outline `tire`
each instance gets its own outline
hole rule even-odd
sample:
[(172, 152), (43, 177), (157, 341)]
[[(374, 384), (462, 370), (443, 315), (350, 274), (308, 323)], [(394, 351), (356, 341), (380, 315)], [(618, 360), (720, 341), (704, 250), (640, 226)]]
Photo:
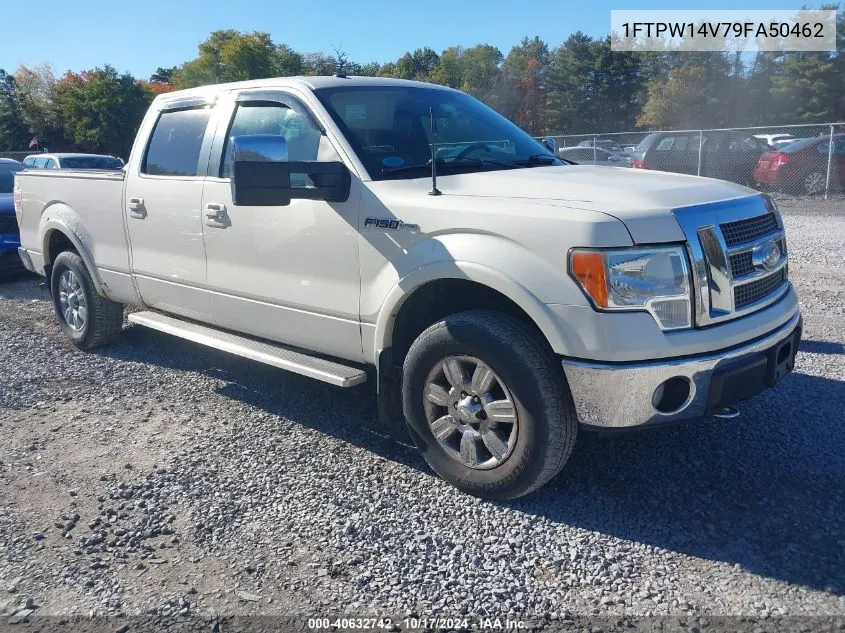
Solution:
[(51, 274), (51, 293), (54, 307), (62, 329), (73, 344), (80, 349), (87, 350), (115, 343), (119, 337), (123, 320), (123, 305), (101, 297), (97, 292), (92, 279), (81, 257), (74, 251), (63, 251), (55, 259)]
[[(571, 455), (578, 432), (577, 417), (561, 365), (545, 342), (522, 322), (495, 311), (473, 310), (448, 316), (424, 331), (412, 345), (404, 361), (402, 387), (403, 409), (409, 429), (424, 459), (439, 476), (456, 487), (474, 496), (497, 500), (517, 498), (536, 490), (557, 475)], [(476, 381), (478, 362), (492, 370), (493, 379), (482, 369)], [(455, 382), (467, 385), (467, 397), (461, 397)], [(511, 412), (515, 413), (515, 422), (504, 422)], [(456, 361), (463, 375), (456, 376)]]

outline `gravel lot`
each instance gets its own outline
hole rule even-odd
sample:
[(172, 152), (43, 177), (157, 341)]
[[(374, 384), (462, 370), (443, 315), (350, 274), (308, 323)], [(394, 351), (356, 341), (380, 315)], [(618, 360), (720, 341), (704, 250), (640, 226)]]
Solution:
[(580, 626), (591, 615), (611, 616), (608, 627), (641, 626), (627, 616), (669, 615), (690, 628), (719, 615), (796, 616), (795, 627), (813, 631), (825, 621), (805, 616), (845, 616), (845, 202), (787, 200), (781, 202), (789, 232), (790, 272), (799, 289), (805, 315), (805, 338), (795, 374), (743, 407), (743, 416), (732, 421), (703, 421), (669, 429), (609, 437), (583, 434), (569, 464), (554, 482), (529, 498), (507, 503), (484, 502), (459, 493), (435, 477), (415, 453), (377, 428), (372, 387), (343, 390), (209, 350), (143, 328), (126, 326), (121, 345), (85, 355), (63, 340), (41, 280), (27, 278), (0, 286), (0, 612), (9, 623), (30, 615), (28, 627), (44, 623), (43, 615), (78, 616), (113, 615), (109, 630), (136, 626), (130, 615), (147, 614), (161, 628), (185, 616), (225, 617), (238, 614), (385, 615), (524, 617), (553, 627)]

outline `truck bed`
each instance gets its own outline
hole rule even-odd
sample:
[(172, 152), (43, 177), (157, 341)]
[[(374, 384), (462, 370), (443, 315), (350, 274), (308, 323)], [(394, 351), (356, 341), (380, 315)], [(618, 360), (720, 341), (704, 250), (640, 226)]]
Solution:
[(99, 170), (38, 170), (26, 169), (16, 175), (16, 187), (22, 194), (22, 212), (20, 220), (21, 246), (35, 255), (33, 262), (41, 261), (43, 266), (44, 252), (49, 243), (50, 226), (64, 225), (71, 229), (88, 251), (98, 270), (129, 274), (129, 259), (123, 215), (123, 189), (125, 173), (121, 171)]

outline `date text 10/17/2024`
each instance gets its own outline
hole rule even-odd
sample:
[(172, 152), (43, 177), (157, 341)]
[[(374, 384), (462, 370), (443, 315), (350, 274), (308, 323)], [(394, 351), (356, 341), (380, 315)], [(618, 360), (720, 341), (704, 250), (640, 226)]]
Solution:
[(444, 629), (448, 630), (469, 629), (513, 631), (524, 630), (528, 627), (526, 621), (507, 618), (489, 617), (470, 618), (462, 616), (454, 618), (444, 617), (433, 618), (417, 617), (392, 618), (386, 617), (324, 617), (308, 618), (307, 627), (312, 630), (383, 630), (387, 631), (410, 630), (433, 630)]

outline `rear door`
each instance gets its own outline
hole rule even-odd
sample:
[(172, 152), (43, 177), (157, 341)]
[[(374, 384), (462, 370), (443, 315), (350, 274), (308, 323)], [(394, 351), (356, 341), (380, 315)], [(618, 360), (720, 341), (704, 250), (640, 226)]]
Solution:
[(154, 116), (147, 116), (138, 138), (148, 137), (147, 147), (134, 150), (131, 163), (127, 170), (125, 211), (131, 250), (131, 265), (141, 297), (148, 306), (168, 312), (207, 322), (214, 321), (206, 287), (206, 263), (203, 239), (202, 190), (211, 136), (206, 134), (210, 124), (212, 111), (205, 102), (196, 100), (172, 102)]
[(750, 135), (732, 133), (722, 137), (719, 151), (712, 156), (714, 177), (741, 184), (749, 184), (753, 182), (753, 172), (757, 165), (762, 154), (769, 150), (765, 142)]
[(697, 174), (697, 151), (694, 156), (688, 151), (688, 135), (676, 135), (672, 134), (658, 138), (647, 153), (645, 161), (649, 169), (653, 169), (678, 173)]

